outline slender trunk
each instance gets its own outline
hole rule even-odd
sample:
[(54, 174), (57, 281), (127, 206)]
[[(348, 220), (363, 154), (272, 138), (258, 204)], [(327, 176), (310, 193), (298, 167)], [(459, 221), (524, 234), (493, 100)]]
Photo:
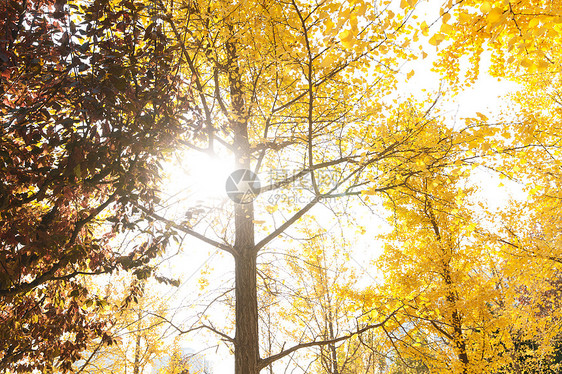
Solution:
[(235, 230), (236, 236), (234, 248), (235, 254), (235, 319), (236, 323), (235, 344), (235, 374), (255, 374), (259, 373), (258, 365), (259, 357), (258, 305), (257, 300), (257, 284), (256, 280), (257, 272), (257, 254), (255, 250), (253, 221), (254, 215), (253, 203), (243, 205), (237, 204), (235, 208)]
[[(332, 365), (332, 373), (335, 374), (339, 374), (338, 367), (336, 344), (330, 344), (329, 347), (331, 355)], [(330, 310), (329, 331), (329, 339), (334, 339), (335, 337), (333, 329), (332, 314)], [(328, 306), (331, 308), (331, 305)]]
[[(273, 350), (273, 340), (271, 328), (272, 325), (271, 320), (271, 312), (268, 306), (268, 316), (267, 314), (268, 319), (267, 323), (268, 327), (268, 355), (271, 355)], [(271, 363), (268, 368), (269, 370), (269, 374), (274, 374), (273, 371), (273, 366)]]
[(467, 374), (469, 361), (466, 347), (466, 343), (462, 328), (462, 319), (460, 311), (458, 309), (458, 302), (459, 298), (454, 286), (454, 282), (451, 274), (450, 259), (452, 255), (452, 247), (442, 239), (438, 223), (433, 213), (432, 206), (430, 201), (426, 201), (426, 208), (425, 212), (430, 220), (437, 241), (441, 243), (443, 251), (443, 254), (445, 258), (442, 263), (443, 274), (442, 274), (444, 281), (447, 286), (448, 290), (446, 295), (446, 299), (451, 309), (451, 325), (453, 329), (452, 336), (458, 360), (460, 361), (462, 368), (462, 374)]
[(137, 332), (135, 344), (134, 358), (133, 367), (133, 374), (139, 374), (140, 364), (140, 349), (141, 341), (140, 322), (139, 324), (139, 331)]
[[(323, 290), (326, 296), (326, 306), (328, 310), (328, 320), (329, 338), (330, 340), (335, 339), (334, 326), (334, 315), (332, 311), (332, 302), (329, 288), (330, 287), (328, 279), (327, 273), (324, 268), (321, 274), (322, 278), (321, 281), (323, 284)], [(331, 365), (333, 374), (339, 374), (339, 367), (338, 363), (337, 354), (336, 343), (328, 345), (330, 351), (332, 364)]]
[[(256, 281), (257, 271), (257, 253), (255, 249), (254, 228), (254, 212), (253, 203), (235, 205), (235, 241), (234, 245), (235, 273), (235, 322), (236, 326), (235, 341), (235, 374), (259, 374), (259, 348), (257, 285)], [(248, 137), (247, 122), (245, 118), (245, 104), (242, 89), (242, 81), (237, 62), (237, 51), (234, 43), (227, 43), (226, 47), (228, 54), (228, 74), (231, 97), (232, 114), (231, 125), (234, 134), (235, 158), (235, 166), (239, 168), (250, 169), (250, 162), (251, 152)]]
[(458, 296), (453, 288), (453, 281), (451, 275), (450, 268), (448, 263), (443, 263), (444, 278), (445, 282), (449, 288), (449, 290), (446, 298), (452, 310), (451, 315), (451, 323), (453, 330), (452, 335), (454, 340), (455, 348), (457, 352), (457, 356), (462, 366), (462, 374), (467, 374), (469, 361), (466, 347), (466, 343), (462, 329), (462, 320), (460, 312), (457, 307), (458, 300)]
[(235, 347), (235, 374), (258, 374), (259, 347), (257, 298), (256, 285), (256, 257), (253, 253), (253, 248), (248, 248), (251, 249), (240, 254), (235, 258), (236, 300), (236, 324)]

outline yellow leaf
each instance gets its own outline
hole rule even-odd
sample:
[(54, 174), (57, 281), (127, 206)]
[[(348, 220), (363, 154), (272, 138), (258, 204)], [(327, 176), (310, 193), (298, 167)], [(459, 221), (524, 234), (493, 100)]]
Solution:
[(476, 114), (479, 118), (482, 121), (486, 121), (488, 120), (487, 116), (486, 116), (483, 114), (479, 112), (476, 112)]
[(533, 65), (533, 64), (531, 60), (525, 57), (525, 58), (522, 59), (521, 64), (524, 67), (528, 69), (529, 68)]
[(377, 191), (376, 192), (376, 188), (371, 188), (373, 189), (370, 189), (363, 191), (363, 194), (366, 195), (375, 195)]
[(328, 67), (332, 65), (333, 61), (333, 56), (329, 55), (324, 58), (325, 59), (321, 62), (320, 66), (323, 67)]
[(550, 67), (550, 62), (549, 62), (546, 60), (540, 60), (538, 64), (538, 70), (542, 72), (543, 71), (544, 71)]
[(411, 70), (407, 75), (407, 79), (409, 79), (415, 74), (414, 70)]
[(511, 47), (519, 40), (519, 37), (517, 36), (513, 36), (515, 37), (510, 38), (508, 42), (508, 46)]
[(497, 21), (501, 19), (503, 13), (501, 9), (497, 8), (495, 8), (489, 12), (487, 17), (487, 21), (492, 24), (497, 22)]
[(445, 34), (449, 34), (453, 32), (454, 30), (454, 29), (451, 25), (444, 23), (443, 23), (441, 27), (440, 31)]
[(533, 18), (529, 23), (528, 27), (531, 28), (535, 28), (539, 23), (539, 19), (537, 18)]
[(443, 23), (447, 23), (450, 19), (451, 17), (450, 13), (444, 13), (442, 16), (442, 21)]
[(354, 38), (353, 33), (349, 30), (345, 30), (339, 34), (339, 37), (342, 43), (343, 47), (347, 48), (351, 48), (353, 45)]
[(427, 36), (428, 36), (429, 27), (425, 21), (424, 20), (420, 26), (422, 33), (422, 35)]
[(492, 8), (491, 9), (491, 4), (489, 2), (485, 2), (481, 5), (480, 10), (485, 14), (490, 12)]
[(428, 55), (426, 52), (422, 51), (422, 58), (425, 59)]
[(352, 15), (350, 19), (350, 24), (353, 32), (357, 34), (358, 32), (358, 20), (357, 16), (353, 15)]
[(430, 38), (429, 43), (435, 46), (437, 46), (445, 39), (445, 35), (441, 34), (435, 34)]
[(265, 207), (267, 208), (266, 209), (268, 213), (272, 214), (276, 211), (278, 210), (278, 206), (276, 205), (269, 205)]
[(461, 22), (465, 23), (470, 21), (473, 20), (473, 16), (467, 13), (464, 12), (460, 12), (462, 13), (459, 13), (458, 17)]

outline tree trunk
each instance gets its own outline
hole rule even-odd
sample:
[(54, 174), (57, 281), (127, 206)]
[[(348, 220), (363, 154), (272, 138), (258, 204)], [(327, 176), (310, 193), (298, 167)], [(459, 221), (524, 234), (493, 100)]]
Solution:
[(444, 263), (443, 266), (445, 282), (449, 288), (449, 290), (446, 298), (452, 310), (451, 315), (451, 323), (453, 330), (452, 334), (458, 358), (462, 366), (462, 374), (468, 374), (468, 366), (469, 362), (466, 347), (466, 343), (462, 329), (462, 318), (457, 306), (458, 302), (458, 296), (455, 292), (449, 263)]
[[(235, 374), (259, 374), (259, 341), (258, 320), (257, 287), (256, 279), (257, 275), (257, 253), (255, 249), (254, 228), (254, 212), (253, 203), (244, 204), (235, 204), (235, 239), (234, 248), (235, 270), (235, 322), (236, 326), (235, 341)], [(233, 130), (235, 151), (234, 151), (236, 168), (251, 169), (251, 153), (248, 135), (247, 120), (245, 116), (245, 103), (241, 88), (242, 82), (237, 61), (237, 51), (234, 43), (228, 43), (226, 47), (228, 54), (228, 75), (231, 97), (231, 102), (233, 118), (230, 123)]]
[[(256, 279), (257, 275), (257, 253), (255, 249), (254, 234), (254, 212), (253, 203), (235, 205), (235, 242), (234, 246), (235, 272), (235, 321), (236, 325), (235, 342), (235, 374), (258, 374), (259, 348), (257, 291)], [(249, 158), (244, 157), (244, 149), (247, 145), (247, 137), (241, 136), (239, 140), (242, 150), (237, 156), (237, 167), (249, 168)], [(245, 133), (245, 126), (241, 132)]]
[(426, 213), (431, 222), (436, 239), (441, 243), (444, 257), (446, 258), (442, 263), (443, 274), (442, 274), (444, 281), (448, 288), (446, 299), (451, 309), (451, 325), (453, 329), (452, 334), (453, 342), (457, 355), (462, 367), (462, 374), (467, 374), (469, 362), (466, 346), (465, 338), (462, 329), (462, 318), (461, 313), (458, 308), (458, 303), (459, 297), (454, 284), (451, 272), (450, 259), (452, 256), (452, 247), (443, 241), (441, 235), (437, 221), (433, 213), (431, 202), (427, 200), (427, 208)]
[(133, 374), (139, 374), (140, 366), (140, 356), (141, 336), (140, 323), (140, 319), (138, 325), (138, 330), (136, 334), (135, 348), (134, 355), (133, 370)]
[(235, 363), (235, 374), (258, 374), (259, 349), (258, 318), (256, 277), (256, 256), (252, 247), (241, 250), (235, 259), (235, 274), (236, 286), (235, 284), (236, 306)]
[[(337, 356), (336, 344), (334, 343), (329, 345), (329, 349), (331, 354), (332, 365), (332, 373), (335, 374), (339, 374), (339, 368)], [(330, 320), (329, 321), (329, 339), (334, 339), (335, 337), (333, 329), (333, 323), (331, 310), (331, 306), (329, 303), (328, 306), (330, 308), (329, 315)]]
[[(257, 293), (257, 253), (255, 249), (254, 234), (254, 212), (253, 203), (235, 205), (235, 242), (234, 246), (235, 272), (235, 321), (236, 325), (235, 342), (235, 374), (258, 374), (259, 348), (258, 314)], [(249, 168), (249, 162), (238, 162), (239, 167)], [(239, 161), (245, 159), (239, 157)]]

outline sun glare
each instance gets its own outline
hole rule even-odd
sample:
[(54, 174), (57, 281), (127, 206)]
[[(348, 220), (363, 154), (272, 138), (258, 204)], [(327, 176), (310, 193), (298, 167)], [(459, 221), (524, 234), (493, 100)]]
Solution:
[(229, 161), (216, 156), (193, 152), (195, 153), (188, 153), (184, 163), (185, 167), (187, 187), (194, 196), (199, 199), (207, 199), (209, 198), (217, 199), (227, 198), (225, 184), (229, 174), (234, 170)]

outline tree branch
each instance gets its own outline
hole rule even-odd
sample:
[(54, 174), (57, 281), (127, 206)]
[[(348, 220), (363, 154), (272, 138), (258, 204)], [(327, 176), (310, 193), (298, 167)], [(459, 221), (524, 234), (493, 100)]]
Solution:
[(340, 342), (349, 339), (354, 336), (359, 335), (371, 329), (381, 327), (385, 325), (403, 306), (394, 311), (381, 322), (380, 323), (368, 325), (358, 330), (347, 335), (332, 339), (319, 341), (314, 341), (306, 343), (302, 343), (294, 346), (279, 353), (263, 359), (259, 360), (258, 368), (261, 370), (274, 362), (294, 352), (303, 348), (313, 347), (318, 346), (323, 346)]
[(254, 250), (257, 252), (267, 244), (278, 236), (299, 219), (303, 216), (313, 207), (321, 200), (317, 197), (311, 201), (280, 226), (270, 234), (259, 242), (254, 246)]
[(181, 225), (158, 214), (154, 212), (147, 209), (139, 204), (134, 205), (148, 215), (177, 229), (202, 241), (215, 247), (223, 250), (233, 255), (236, 254), (233, 248), (228, 245), (214, 240), (209, 238), (204, 235), (199, 233), (188, 227)]
[(202, 325), (184, 330), (176, 325), (171, 321), (165, 317), (155, 313), (146, 310), (146, 313), (153, 316), (161, 319), (167, 323), (175, 329), (181, 334), (185, 334), (202, 329), (206, 329), (220, 336), (224, 339), (234, 344), (234, 339), (224, 333), (221, 332), (210, 326), (206, 325)]

